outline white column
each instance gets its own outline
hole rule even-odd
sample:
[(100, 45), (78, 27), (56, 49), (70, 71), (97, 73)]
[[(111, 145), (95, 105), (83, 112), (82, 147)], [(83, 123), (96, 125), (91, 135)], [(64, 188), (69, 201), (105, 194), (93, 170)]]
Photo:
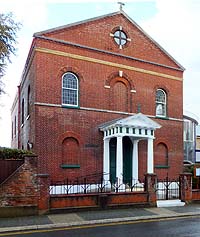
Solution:
[(132, 179), (134, 180), (138, 180), (138, 142), (140, 141), (136, 140), (133, 140), (133, 147), (132, 162)]
[(123, 137), (121, 136), (117, 136), (117, 147), (116, 162), (116, 176), (118, 179), (118, 184), (124, 183), (123, 182), (123, 175), (122, 177), (123, 171)]
[(153, 153), (153, 140), (152, 138), (148, 138), (148, 144), (147, 159), (147, 173), (154, 173), (154, 168)]
[(104, 138), (104, 151), (103, 162), (103, 166), (104, 180), (108, 181), (109, 179), (110, 165), (109, 152), (110, 154), (109, 145), (110, 138)]

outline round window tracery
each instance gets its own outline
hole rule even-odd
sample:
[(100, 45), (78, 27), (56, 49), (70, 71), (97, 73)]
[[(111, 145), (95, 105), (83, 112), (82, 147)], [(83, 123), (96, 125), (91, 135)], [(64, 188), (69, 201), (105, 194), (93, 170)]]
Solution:
[(115, 31), (114, 36), (113, 36), (116, 43), (120, 46), (122, 46), (126, 44), (127, 42), (127, 36), (124, 31), (120, 30), (116, 30), (118, 31)]

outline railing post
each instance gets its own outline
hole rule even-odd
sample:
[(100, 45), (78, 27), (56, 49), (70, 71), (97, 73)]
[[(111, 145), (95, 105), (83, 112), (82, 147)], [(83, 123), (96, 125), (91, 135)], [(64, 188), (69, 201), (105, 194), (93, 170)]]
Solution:
[(181, 197), (180, 196), (182, 202), (183, 201), (187, 203), (190, 203), (192, 200), (192, 174), (190, 173), (183, 173), (181, 174), (180, 175), (180, 181)]
[(168, 194), (169, 188), (169, 181), (168, 176), (167, 174), (166, 181), (166, 200), (170, 199), (169, 198)]
[(87, 188), (86, 178), (84, 178), (84, 194), (88, 193), (86, 192)]
[(104, 184), (104, 179), (102, 174), (101, 179), (101, 189), (100, 187), (101, 193), (103, 192)]
[(147, 174), (149, 173), (145, 174), (145, 190), (147, 193), (147, 201), (150, 206), (156, 206), (156, 192), (155, 187), (157, 176), (156, 174)]
[(67, 189), (67, 194), (69, 194), (69, 186), (68, 177), (66, 181)]
[(47, 174), (37, 174), (38, 181), (39, 193), (38, 204), (39, 214), (43, 214), (49, 211), (49, 207), (50, 195), (49, 191), (50, 183), (49, 175)]

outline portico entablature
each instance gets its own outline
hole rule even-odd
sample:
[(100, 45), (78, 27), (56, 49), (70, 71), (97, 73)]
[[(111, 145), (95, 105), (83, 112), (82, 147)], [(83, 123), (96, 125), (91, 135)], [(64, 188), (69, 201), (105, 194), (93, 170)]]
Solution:
[(111, 121), (100, 126), (100, 130), (104, 132), (104, 139), (109, 138), (120, 136), (128, 136), (133, 138), (134, 139), (146, 139), (150, 138), (154, 139), (154, 132), (156, 129), (161, 127), (160, 125), (151, 119), (141, 113), (138, 113), (138, 114), (121, 119), (115, 120), (116, 121)]

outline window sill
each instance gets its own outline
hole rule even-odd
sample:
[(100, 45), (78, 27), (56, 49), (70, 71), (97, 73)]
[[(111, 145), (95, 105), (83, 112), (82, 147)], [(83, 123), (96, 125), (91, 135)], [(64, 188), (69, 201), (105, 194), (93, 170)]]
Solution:
[(68, 108), (75, 109), (79, 109), (81, 107), (79, 106), (75, 106), (77, 105), (72, 106), (68, 105), (62, 105), (61, 104), (62, 108), (66, 108), (70, 109)]
[(162, 116), (164, 117), (160, 116), (159, 116), (154, 117), (158, 119), (169, 120), (169, 117), (165, 116), (166, 117)]
[(154, 168), (159, 169), (167, 169), (171, 167), (167, 165), (166, 165), (155, 165)]
[(61, 164), (60, 167), (64, 169), (69, 169), (80, 168), (80, 165), (76, 164)]

